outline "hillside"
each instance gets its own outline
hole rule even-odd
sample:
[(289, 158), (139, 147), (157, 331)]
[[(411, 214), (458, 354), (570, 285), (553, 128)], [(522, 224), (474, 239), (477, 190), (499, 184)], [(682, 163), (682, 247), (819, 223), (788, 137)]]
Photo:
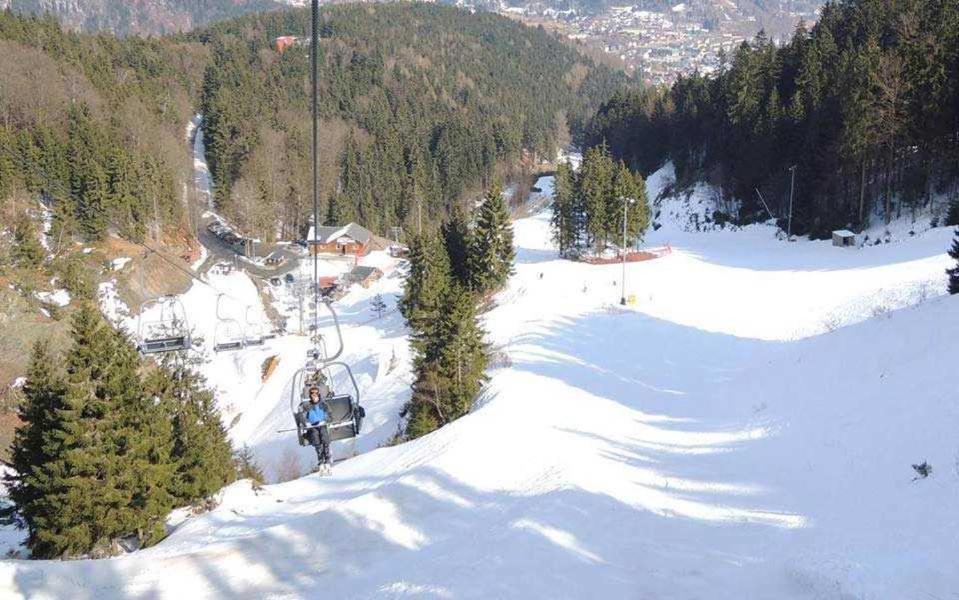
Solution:
[[(541, 29), (528, 28), (504, 17), (421, 3), (328, 6), (323, 8), (320, 61), (321, 213), (328, 223), (356, 221), (384, 236), (397, 226), (408, 232), (439, 221), (453, 205), (481, 194), (484, 188), (522, 174), (567, 144), (598, 105), (626, 83), (624, 74), (599, 65)], [(275, 52), (274, 38), (283, 35), (305, 36), (309, 25), (309, 11), (296, 10), (244, 17), (192, 34), (212, 50), (213, 63), (206, 73), (202, 103), (211, 169), (216, 180), (216, 206), (245, 230), (270, 240), (279, 228), (286, 235), (303, 234), (309, 183), (309, 61), (305, 46), (295, 46), (282, 53)]]
[(901, 2), (889, 0), (826, 3), (819, 20), (812, 28), (798, 27), (789, 43), (778, 46), (763, 34), (741, 45), (728, 57), (727, 67), (714, 76), (694, 75), (680, 79), (669, 89), (643, 90), (618, 95), (600, 110), (587, 136), (592, 143), (607, 142), (612, 152), (646, 174), (654, 171), (668, 159), (674, 161), (681, 186), (705, 179), (719, 187), (727, 198), (739, 202), (736, 219), (745, 223), (770, 217), (760, 199), (761, 193), (777, 219), (787, 217), (789, 196), (794, 189), (793, 231), (825, 239), (834, 228), (868, 228), (877, 213), (883, 222), (933, 208), (937, 216), (947, 200), (959, 197), (959, 135), (959, 70), (959, 8), (955, 2)]
[(34, 0), (0, 0), (0, 9), (8, 9), (17, 13), (40, 15), (49, 14), (55, 17), (68, 29), (90, 32), (105, 32), (123, 36), (130, 35), (151, 36), (182, 32), (217, 21), (252, 12), (281, 9), (296, 1), (266, 0)]
[[(222, 504), (209, 514), (180, 520), (170, 538), (151, 549), (108, 561), (35, 562), (7, 561), (0, 564), (0, 586), (18, 596), (45, 597), (310, 596), (320, 589), (332, 597), (601, 597), (710, 598), (947, 597), (959, 584), (955, 569), (958, 477), (955, 467), (959, 421), (948, 363), (959, 335), (955, 297), (941, 297), (948, 229), (933, 229), (907, 241), (856, 250), (835, 248), (824, 242), (782, 243), (768, 226), (689, 233), (667, 218), (647, 242), (672, 245), (669, 256), (628, 266), (627, 283), (637, 305), (619, 308), (619, 265), (594, 266), (557, 259), (548, 232), (547, 212), (514, 223), (519, 255), (516, 272), (484, 321), (489, 340), (503, 357), (473, 413), (434, 433), (402, 445), (375, 450), (339, 464), (332, 479), (309, 476), (255, 492), (243, 481), (226, 490)], [(364, 325), (373, 335), (350, 337), (351, 359), (365, 370), (396, 343), (397, 323), (388, 319)], [(393, 291), (396, 280), (388, 278), (341, 301), (340, 311), (359, 317), (369, 293)], [(377, 387), (371, 397), (371, 419), (383, 419), (404, 387)], [(254, 396), (258, 412), (284, 413), (288, 390), (276, 385), (270, 394)], [(931, 291), (894, 304), (890, 297), (921, 284)], [(911, 465), (926, 461), (934, 468), (929, 478), (919, 479)], [(663, 178), (658, 175), (649, 186), (654, 197)], [(664, 215), (684, 209), (665, 204)], [(239, 387), (231, 401), (245, 401)]]

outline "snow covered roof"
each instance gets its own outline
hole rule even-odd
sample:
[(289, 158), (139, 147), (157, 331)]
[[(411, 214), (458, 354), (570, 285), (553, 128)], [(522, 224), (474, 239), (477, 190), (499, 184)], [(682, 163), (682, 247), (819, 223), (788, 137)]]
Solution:
[(844, 230), (839, 230), (833, 231), (833, 235), (835, 235), (841, 237), (854, 237), (857, 235), (856, 234), (848, 230), (842, 229)]
[(316, 239), (320, 244), (330, 243), (341, 237), (348, 237), (362, 244), (366, 244), (372, 239), (373, 235), (369, 230), (355, 223), (350, 223), (342, 227), (330, 226), (320, 226), (316, 232), (317, 236), (315, 237), (313, 226), (310, 227), (307, 237), (307, 242), (312, 242)]

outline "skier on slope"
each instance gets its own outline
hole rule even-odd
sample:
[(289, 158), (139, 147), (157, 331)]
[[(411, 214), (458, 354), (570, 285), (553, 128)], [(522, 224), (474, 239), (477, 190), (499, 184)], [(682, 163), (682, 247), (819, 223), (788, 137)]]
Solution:
[(331, 465), (329, 429), (327, 423), (329, 412), (328, 406), (323, 399), (323, 395), (329, 395), (330, 391), (324, 382), (309, 388), (309, 400), (301, 404), (299, 416), (307, 427), (306, 432), (306, 438), (316, 451), (318, 460), (317, 470), (329, 470)]

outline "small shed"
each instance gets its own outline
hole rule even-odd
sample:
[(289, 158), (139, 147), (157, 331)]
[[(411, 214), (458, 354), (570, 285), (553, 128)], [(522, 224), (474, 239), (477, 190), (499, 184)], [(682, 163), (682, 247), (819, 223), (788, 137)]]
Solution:
[(839, 247), (856, 247), (857, 243), (857, 237), (855, 233), (847, 230), (837, 230), (832, 232), (832, 237), (833, 245)]
[(374, 282), (381, 278), (383, 274), (381, 270), (375, 267), (363, 266), (357, 266), (352, 269), (348, 276), (348, 280), (352, 283), (358, 284), (365, 288), (367, 288)]

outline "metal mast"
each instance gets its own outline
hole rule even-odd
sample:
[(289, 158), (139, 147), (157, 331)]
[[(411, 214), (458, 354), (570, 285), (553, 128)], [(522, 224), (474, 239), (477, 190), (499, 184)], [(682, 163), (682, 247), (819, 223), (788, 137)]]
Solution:
[(317, 250), (318, 246), (319, 209), (319, 173), (318, 150), (318, 60), (319, 38), (319, 0), (312, 0), (311, 55), (312, 118), (312, 155), (313, 197), (313, 283), (314, 309), (313, 336), (319, 336), (318, 321), (320, 297), (319, 291), (318, 262)]

